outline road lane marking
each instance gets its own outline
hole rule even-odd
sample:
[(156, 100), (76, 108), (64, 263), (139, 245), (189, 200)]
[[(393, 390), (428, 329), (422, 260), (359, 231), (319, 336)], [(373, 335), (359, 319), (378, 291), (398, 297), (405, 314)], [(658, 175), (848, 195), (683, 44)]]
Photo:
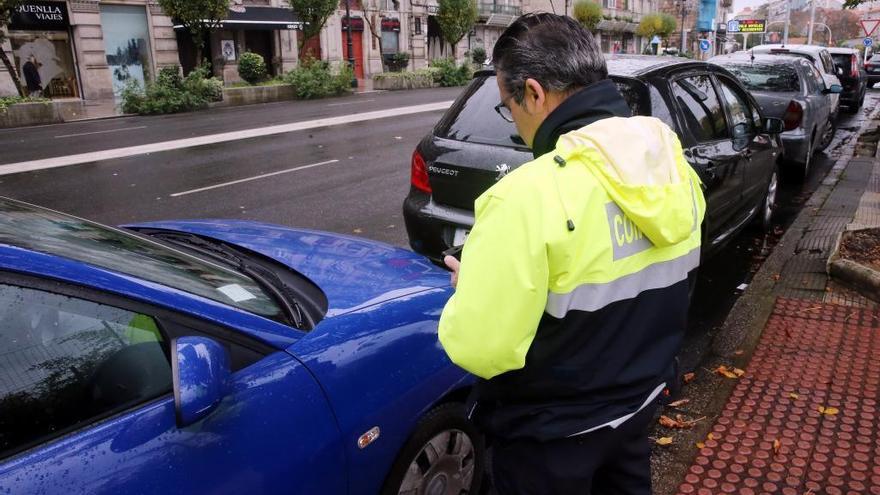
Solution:
[(148, 127), (146, 126), (140, 126), (136, 127), (124, 128), (118, 129), (114, 129), (99, 131), (88, 132), (73, 134), (54, 136), (55, 139), (75, 137), (107, 133), (121, 132), (134, 130), (145, 129)]
[(370, 102), (374, 102), (376, 100), (372, 99), (368, 99), (366, 100), (347, 102), (328, 104), (327, 106), (329, 107), (342, 106), (348, 105), (359, 104)]
[(339, 162), (339, 160), (332, 160), (306, 165), (284, 170), (270, 173), (263, 174), (247, 178), (227, 182), (213, 185), (191, 190), (170, 194), (170, 197), (177, 197), (215, 189), (243, 183), (269, 177), (307, 169), (335, 163)]
[(445, 110), (453, 104), (453, 100), (441, 102), (389, 109), (313, 120), (202, 136), (100, 151), (0, 165), (0, 175), (4, 175), (90, 163), (195, 147), (249, 139), (306, 130), (401, 116)]

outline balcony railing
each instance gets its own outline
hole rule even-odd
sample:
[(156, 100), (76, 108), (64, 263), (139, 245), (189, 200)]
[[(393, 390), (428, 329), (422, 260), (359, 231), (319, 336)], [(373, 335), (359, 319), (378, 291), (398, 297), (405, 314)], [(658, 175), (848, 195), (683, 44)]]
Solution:
[(478, 6), (479, 15), (482, 17), (489, 17), (494, 14), (507, 15), (516, 17), (522, 14), (522, 7), (517, 5), (509, 5), (489, 3), (480, 3)]

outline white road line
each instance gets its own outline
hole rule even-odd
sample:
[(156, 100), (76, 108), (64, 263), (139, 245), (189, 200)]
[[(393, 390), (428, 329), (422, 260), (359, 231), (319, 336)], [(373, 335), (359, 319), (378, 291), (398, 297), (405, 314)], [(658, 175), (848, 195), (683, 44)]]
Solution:
[(129, 157), (174, 150), (241, 140), (332, 126), (414, 114), (445, 110), (452, 106), (452, 101), (434, 103), (389, 109), (313, 120), (230, 132), (107, 150), (36, 160), (0, 165), (0, 175), (4, 175), (41, 170)]
[(326, 106), (331, 107), (350, 105), (359, 104), (376, 101), (373, 99), (366, 99), (366, 100), (347, 102), (329, 104)]
[(118, 129), (114, 129), (99, 131), (81, 133), (75, 134), (71, 134), (55, 136), (55, 139), (75, 137), (91, 135), (107, 133), (110, 133), (144, 129), (148, 126), (139, 126), (137, 127), (124, 128)]
[(170, 194), (170, 197), (177, 197), (205, 191), (256, 180), (269, 177), (297, 171), (335, 163), (339, 162), (339, 160), (330, 160), (313, 164), (301, 166), (285, 170), (274, 172), (237, 180), (213, 185), (191, 190)]

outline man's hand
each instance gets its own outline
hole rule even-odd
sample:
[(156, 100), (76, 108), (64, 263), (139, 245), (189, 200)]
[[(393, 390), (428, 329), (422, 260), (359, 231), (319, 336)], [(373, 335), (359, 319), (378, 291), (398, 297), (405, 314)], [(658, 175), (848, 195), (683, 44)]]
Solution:
[(443, 259), (446, 266), (452, 270), (451, 279), (451, 284), (455, 289), (457, 286), (458, 277), (460, 266), (460, 261), (452, 256), (447, 256)]

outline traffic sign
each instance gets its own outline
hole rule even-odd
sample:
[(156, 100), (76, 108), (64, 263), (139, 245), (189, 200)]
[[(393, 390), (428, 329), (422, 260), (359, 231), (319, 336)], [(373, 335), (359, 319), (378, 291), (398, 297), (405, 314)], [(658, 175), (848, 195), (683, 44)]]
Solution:
[(766, 30), (766, 19), (741, 19), (739, 20), (732, 20), (727, 22), (727, 31), (730, 33), (764, 33)]
[(871, 37), (876, 30), (879, 25), (880, 27), (880, 19), (874, 19), (870, 20), (860, 20), (860, 24), (862, 25), (866, 37)]
[(710, 40), (706, 39), (701, 39), (699, 43), (699, 47), (702, 52), (706, 52), (710, 51), (711, 47), (711, 43)]
[(873, 42), (872, 38), (866, 38), (863, 40), (864, 46), (869, 47), (871, 47), (873, 43)]

